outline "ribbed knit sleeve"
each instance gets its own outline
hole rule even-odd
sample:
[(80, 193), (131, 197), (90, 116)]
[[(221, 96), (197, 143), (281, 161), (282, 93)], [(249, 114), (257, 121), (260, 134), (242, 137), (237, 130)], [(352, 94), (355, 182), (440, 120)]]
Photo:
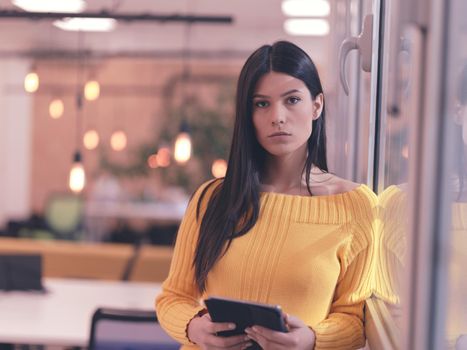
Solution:
[[(196, 217), (196, 211), (198, 202), (201, 194), (204, 189), (209, 183), (209, 182), (201, 186), (195, 193), (189, 204), (181, 224), (178, 232), (171, 265), (168, 277), (162, 285), (162, 292), (156, 299), (156, 309), (158, 320), (162, 327), (170, 335), (182, 344), (192, 344), (187, 337), (187, 327), (192, 318), (196, 316), (203, 308), (199, 301), (200, 295), (199, 291), (195, 283), (193, 260), (199, 233), (199, 222)], [(215, 185), (209, 188), (203, 200), (201, 208), (201, 213), (203, 213), (212, 189)]]
[(367, 199), (351, 198), (347, 204), (355, 209), (355, 216), (349, 228), (353, 233), (345, 249), (339, 257), (341, 269), (337, 283), (333, 300), (328, 317), (313, 327), (316, 337), (315, 350), (324, 349), (346, 349), (359, 349), (365, 346), (365, 339), (363, 321), (363, 312), (365, 299), (370, 298), (372, 291), (372, 285), (371, 278), (373, 266), (373, 246), (372, 241), (374, 234), (374, 218), (377, 200), (373, 193), (367, 192)]

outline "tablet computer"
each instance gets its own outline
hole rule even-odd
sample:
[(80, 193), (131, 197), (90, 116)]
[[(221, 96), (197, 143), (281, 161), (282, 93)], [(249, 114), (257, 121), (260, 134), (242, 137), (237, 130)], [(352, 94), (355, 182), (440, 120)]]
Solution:
[(245, 333), (245, 328), (256, 325), (278, 331), (284, 332), (288, 331), (280, 306), (249, 302), (240, 300), (225, 298), (211, 297), (205, 300), (205, 304), (211, 317), (214, 322), (231, 322), (236, 324), (236, 329), (220, 332), (218, 336), (231, 336)]

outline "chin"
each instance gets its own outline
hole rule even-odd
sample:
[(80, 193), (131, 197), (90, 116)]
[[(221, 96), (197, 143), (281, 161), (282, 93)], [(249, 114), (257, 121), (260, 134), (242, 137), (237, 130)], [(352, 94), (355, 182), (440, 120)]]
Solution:
[(282, 157), (290, 155), (297, 154), (297, 155), (303, 153), (304, 157), (306, 157), (307, 151), (307, 147), (306, 142), (303, 144), (274, 144), (272, 145), (270, 144), (265, 147), (263, 145), (263, 148), (266, 152), (268, 155), (276, 157)]
[(271, 156), (276, 157), (282, 157), (296, 153), (297, 153), (301, 150), (299, 150), (295, 148), (288, 149), (284, 148), (279, 149), (278, 147), (269, 147), (269, 149), (266, 149), (265, 147), (266, 152)]

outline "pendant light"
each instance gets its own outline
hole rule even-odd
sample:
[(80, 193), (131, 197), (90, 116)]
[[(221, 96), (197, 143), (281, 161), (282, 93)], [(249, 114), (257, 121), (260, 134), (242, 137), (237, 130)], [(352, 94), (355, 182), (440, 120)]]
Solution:
[(97, 100), (99, 98), (100, 94), (100, 85), (98, 81), (94, 79), (87, 81), (84, 88), (84, 93), (86, 100), (91, 101)]
[(80, 193), (83, 189), (85, 185), (86, 179), (80, 151), (78, 150), (74, 153), (72, 169), (71, 167), (69, 178), (69, 186), (72, 191), (76, 193)]
[(64, 112), (64, 105), (63, 100), (59, 98), (56, 98), (52, 100), (49, 105), (49, 114), (52, 119), (58, 119), (62, 117)]
[(183, 164), (187, 162), (191, 158), (192, 148), (191, 138), (190, 136), (188, 124), (186, 120), (182, 120), (180, 127), (180, 131), (176, 139), (175, 143), (174, 158), (179, 164)]
[(39, 77), (36, 70), (34, 66), (33, 66), (30, 71), (25, 77), (24, 82), (24, 88), (26, 92), (33, 93), (37, 91), (39, 87), (40, 82)]
[(186, 25), (185, 38), (185, 49), (183, 57), (182, 89), (182, 109), (181, 107), (182, 117), (179, 133), (176, 138), (174, 149), (174, 158), (176, 162), (183, 165), (191, 158), (192, 150), (192, 145), (188, 121), (187, 120), (187, 114), (188, 101), (186, 91), (186, 86), (189, 82), (191, 73), (189, 64), (190, 54), (189, 44), (190, 38), (190, 24)]
[[(81, 75), (83, 68), (83, 62), (78, 58), (77, 81), (76, 106), (76, 149), (73, 155), (73, 164), (69, 176), (69, 188), (75, 193), (80, 193), (84, 189), (86, 182), (86, 178), (83, 163), (82, 155), (80, 151), (81, 139), (81, 127), (82, 117), (83, 99), (81, 81)], [(82, 34), (80, 31), (78, 34), (78, 44), (79, 52), (81, 48)]]
[(80, 92), (77, 93), (76, 102), (77, 111), (76, 116), (76, 135), (77, 139), (75, 152), (73, 156), (73, 164), (69, 176), (69, 186), (72, 191), (76, 193), (80, 193), (84, 188), (86, 182), (86, 178), (82, 160), (82, 156), (80, 150), (81, 119), (82, 101), (82, 96)]

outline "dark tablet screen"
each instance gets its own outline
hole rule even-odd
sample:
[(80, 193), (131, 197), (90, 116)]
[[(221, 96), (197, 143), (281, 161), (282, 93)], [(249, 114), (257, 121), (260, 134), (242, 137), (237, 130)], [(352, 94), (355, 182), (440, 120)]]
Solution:
[(211, 317), (214, 322), (232, 322), (236, 324), (236, 329), (219, 333), (220, 336), (230, 336), (244, 333), (245, 328), (257, 325), (278, 331), (287, 332), (287, 328), (285, 324), (282, 312), (279, 306), (255, 303), (238, 300), (224, 298), (210, 297), (204, 301)]

